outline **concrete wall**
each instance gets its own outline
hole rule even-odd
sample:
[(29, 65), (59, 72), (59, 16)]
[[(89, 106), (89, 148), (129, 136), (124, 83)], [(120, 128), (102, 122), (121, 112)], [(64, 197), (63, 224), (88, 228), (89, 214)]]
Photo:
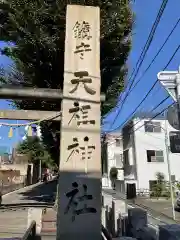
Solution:
[(27, 163), (25, 164), (2, 164), (0, 168), (0, 170), (12, 170), (10, 169), (14, 170), (18, 170), (20, 171), (20, 175), (24, 175), (24, 177), (27, 173), (27, 168), (28, 164)]

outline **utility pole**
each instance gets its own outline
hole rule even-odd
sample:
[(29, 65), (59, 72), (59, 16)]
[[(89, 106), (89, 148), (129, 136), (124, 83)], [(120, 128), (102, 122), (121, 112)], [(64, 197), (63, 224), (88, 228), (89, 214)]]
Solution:
[(169, 144), (168, 137), (167, 122), (167, 112), (166, 110), (165, 117), (165, 141), (166, 155), (168, 170), (169, 181), (170, 189), (171, 202), (172, 206), (172, 213), (173, 219), (174, 221), (176, 217), (175, 216), (174, 200), (174, 193), (172, 184), (171, 173), (170, 159), (169, 156)]
[(180, 128), (180, 65), (179, 67), (178, 74), (176, 76), (176, 90), (175, 88), (176, 92), (177, 105), (178, 109), (177, 108), (178, 111), (178, 116), (179, 130)]
[[(179, 71), (163, 71), (158, 73), (157, 75), (158, 79), (163, 86), (171, 97), (172, 97), (175, 102), (177, 102), (178, 117), (179, 131), (180, 129), (180, 66), (178, 70)], [(175, 220), (174, 200), (174, 193), (171, 178), (171, 171), (169, 155), (169, 147), (168, 138), (167, 125), (166, 123), (165, 130), (165, 140), (166, 150), (168, 169), (169, 181), (170, 187), (171, 199), (172, 205), (172, 209), (173, 219)], [(166, 113), (166, 117), (167, 119), (167, 115)], [(167, 120), (166, 118), (165, 123)]]

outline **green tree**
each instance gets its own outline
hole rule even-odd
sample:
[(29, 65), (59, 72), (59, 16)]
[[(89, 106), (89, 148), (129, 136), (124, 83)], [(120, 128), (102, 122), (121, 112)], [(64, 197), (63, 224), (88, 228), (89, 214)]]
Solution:
[(24, 154), (28, 156), (29, 162), (36, 164), (39, 164), (40, 160), (41, 160), (42, 167), (52, 167), (54, 163), (50, 155), (45, 148), (39, 137), (34, 136), (32, 137), (28, 137), (24, 140), (18, 144), (17, 149), (18, 152), (22, 154)]
[[(130, 6), (130, 0), (77, 0), (56, 0), (52, 1), (44, 0), (11, 0), (7, 1), (1, 1), (0, 6), (0, 40), (12, 43), (9, 47), (1, 49), (1, 53), (9, 57), (13, 60), (14, 64), (10, 72), (4, 71), (0, 72), (2, 81), (6, 83), (21, 86), (25, 86), (43, 88), (58, 88), (62, 89), (63, 85), (64, 55), (65, 25), (65, 16), (67, 4), (91, 5), (100, 7), (101, 21), (100, 50), (101, 49), (100, 59), (101, 75), (101, 90), (106, 96), (106, 101), (102, 105), (102, 116), (115, 106), (117, 102), (117, 98), (122, 89), (127, 72), (126, 62), (131, 46), (131, 34), (133, 19)], [(47, 149), (51, 154), (54, 159), (58, 160), (59, 150), (59, 123), (50, 122), (41, 124), (42, 129), (43, 139)], [(21, 109), (35, 109), (60, 111), (60, 103), (43, 101), (23, 101), (14, 101), (15, 106)]]
[(157, 171), (156, 176), (157, 181), (152, 190), (154, 196), (158, 198), (157, 199), (160, 197), (162, 197), (163, 193), (163, 191), (164, 193), (166, 189), (165, 178), (164, 174), (160, 172), (158, 172)]

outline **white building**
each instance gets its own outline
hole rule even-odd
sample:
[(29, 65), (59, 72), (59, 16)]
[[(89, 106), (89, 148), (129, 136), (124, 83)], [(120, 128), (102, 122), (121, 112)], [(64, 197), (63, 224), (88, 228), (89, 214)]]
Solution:
[[(165, 120), (164, 116), (160, 116), (150, 121), (153, 116), (145, 119), (139, 115), (135, 117), (124, 126), (121, 133), (111, 133), (111, 135), (107, 135), (105, 143), (102, 148), (103, 168), (102, 187), (111, 187), (111, 183), (109, 174), (111, 167), (116, 167), (118, 170), (118, 179), (116, 183), (116, 190), (124, 193), (126, 188), (126, 183), (136, 183), (136, 190), (150, 190), (152, 185), (156, 179), (156, 173), (160, 172), (164, 174), (166, 180), (169, 180), (165, 136), (166, 130), (169, 137), (169, 131), (177, 131), (171, 127), (167, 120)], [(180, 154), (176, 153), (171, 153), (169, 150), (169, 158), (171, 169), (171, 179), (180, 181)], [(168, 144), (169, 146), (169, 139)]]
[[(136, 183), (136, 188), (140, 190), (141, 189), (148, 189), (150, 190), (153, 183), (156, 179), (156, 173), (160, 172), (164, 174), (167, 181), (169, 179), (168, 172), (167, 156), (165, 140), (165, 132), (167, 131), (169, 137), (169, 131), (177, 131), (171, 127), (167, 120), (165, 120), (164, 115), (150, 121), (152, 116), (146, 119), (140, 117), (136, 117), (129, 122), (122, 130), (123, 142), (123, 152), (124, 174), (124, 184), (129, 183)], [(171, 169), (171, 176), (172, 180), (180, 180), (180, 153), (171, 153), (169, 150), (169, 157)], [(169, 140), (168, 143), (169, 146)]]
[(120, 133), (111, 133), (113, 134), (108, 134), (102, 143), (102, 161), (103, 159), (102, 166), (102, 186), (105, 187), (111, 188), (110, 171), (112, 167), (116, 167), (118, 170), (118, 181), (122, 181), (124, 184), (124, 180), (123, 161), (123, 150), (122, 137)]

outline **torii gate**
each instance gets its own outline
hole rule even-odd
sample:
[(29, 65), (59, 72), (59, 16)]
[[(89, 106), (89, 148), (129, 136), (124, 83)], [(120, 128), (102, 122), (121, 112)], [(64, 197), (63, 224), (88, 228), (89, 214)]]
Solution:
[(100, 12), (98, 7), (83, 6), (77, 5), (67, 5), (66, 22), (65, 58), (64, 75), (64, 84), (63, 93), (58, 89), (9, 88), (0, 87), (0, 99), (35, 99), (58, 100), (62, 99), (62, 112), (61, 117), (57, 117), (58, 112), (21, 110), (1, 110), (0, 118), (7, 119), (35, 120), (49, 118), (55, 116), (54, 120), (57, 121), (61, 120), (61, 134), (60, 157), (59, 197), (57, 220), (57, 239), (63, 240), (64, 239), (68, 240), (72, 239), (77, 240), (85, 239), (88, 240), (92, 239), (97, 240), (101, 239), (101, 165), (100, 124), (100, 102), (104, 100), (104, 96), (100, 96), (100, 88), (101, 84), (100, 75)]

